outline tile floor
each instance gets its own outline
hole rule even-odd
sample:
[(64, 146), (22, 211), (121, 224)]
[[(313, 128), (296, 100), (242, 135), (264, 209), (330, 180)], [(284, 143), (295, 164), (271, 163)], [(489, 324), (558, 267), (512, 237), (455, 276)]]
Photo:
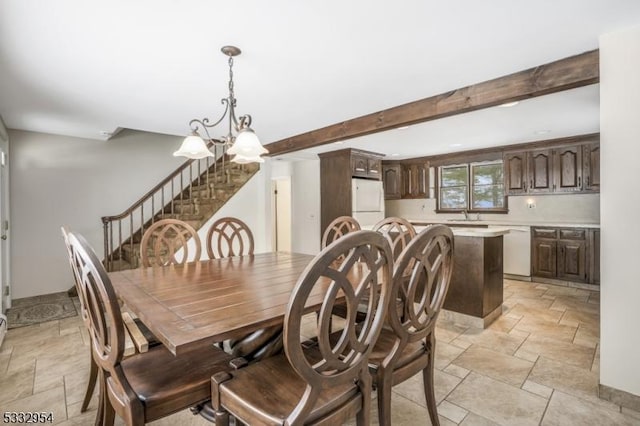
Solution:
[[(599, 358), (599, 293), (581, 289), (505, 280), (504, 314), (486, 330), (458, 326), (441, 321), (438, 325), (435, 381), (441, 425), (640, 425), (640, 414), (597, 398)], [(0, 411), (52, 411), (57, 425), (89, 425), (93, 423), (96, 405), (95, 399), (90, 406), (91, 411), (81, 414), (79, 410), (88, 374), (88, 336), (78, 316), (32, 326), (10, 330), (0, 351)], [(393, 425), (429, 424), (420, 375), (394, 387), (393, 402)], [(160, 425), (209, 425), (204, 420), (185, 411), (153, 423)], [(373, 423), (378, 424), (375, 411), (372, 416)]]

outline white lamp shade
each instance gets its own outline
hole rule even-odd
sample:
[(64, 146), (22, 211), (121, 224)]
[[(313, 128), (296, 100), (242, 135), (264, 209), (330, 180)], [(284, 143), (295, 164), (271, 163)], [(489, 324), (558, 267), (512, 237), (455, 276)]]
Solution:
[(192, 159), (201, 159), (207, 157), (213, 157), (214, 155), (207, 147), (204, 141), (200, 136), (195, 135), (191, 135), (185, 138), (179, 150), (174, 152), (172, 156), (181, 156)]
[(254, 163), (255, 162), (260, 163), (264, 163), (264, 159), (262, 157), (255, 155), (257, 156), (245, 156), (240, 154), (236, 154), (230, 161), (235, 163), (242, 164)]
[(258, 138), (251, 128), (243, 128), (238, 134), (233, 145), (227, 150), (227, 154), (232, 155), (241, 155), (245, 157), (256, 157), (269, 152), (261, 144)]

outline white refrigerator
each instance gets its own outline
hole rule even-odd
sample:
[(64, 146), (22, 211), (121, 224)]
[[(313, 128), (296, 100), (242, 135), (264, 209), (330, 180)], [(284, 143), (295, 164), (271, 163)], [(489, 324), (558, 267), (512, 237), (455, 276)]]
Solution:
[(385, 218), (384, 190), (382, 181), (352, 178), (352, 215), (359, 223), (363, 229), (370, 228), (381, 220)]

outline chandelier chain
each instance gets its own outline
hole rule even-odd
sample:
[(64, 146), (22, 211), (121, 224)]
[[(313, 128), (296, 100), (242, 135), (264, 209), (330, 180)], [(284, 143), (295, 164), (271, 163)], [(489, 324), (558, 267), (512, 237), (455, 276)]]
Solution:
[(233, 56), (229, 56), (229, 61), (228, 59), (229, 67), (229, 89), (230, 97), (233, 101), (235, 99), (234, 94), (233, 70), (233, 62), (234, 64)]

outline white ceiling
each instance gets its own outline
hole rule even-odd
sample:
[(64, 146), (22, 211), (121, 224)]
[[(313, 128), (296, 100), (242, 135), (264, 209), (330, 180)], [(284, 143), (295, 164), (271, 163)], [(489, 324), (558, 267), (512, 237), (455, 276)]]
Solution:
[[(218, 50), (225, 44), (235, 44), (244, 51), (235, 61), (234, 71), (238, 113), (253, 115), (253, 126), (264, 144), (334, 123), (598, 48), (598, 35), (640, 24), (640, 0), (543, 0), (526, 2), (510, 0), (464, 1), (408, 0), (393, 3), (385, 0), (263, 1), (152, 0), (95, 2), (79, 0), (0, 0), (0, 113), (9, 128), (99, 139), (121, 127), (177, 135), (186, 135), (190, 118), (216, 118), (222, 111), (220, 99), (227, 96), (227, 60)], [(418, 125), (404, 131), (396, 130), (346, 142), (358, 147), (407, 157), (598, 131), (598, 89), (594, 86), (522, 102), (514, 108), (494, 108)], [(550, 130), (545, 136), (534, 133), (540, 130)], [(323, 150), (339, 148), (331, 144)]]

